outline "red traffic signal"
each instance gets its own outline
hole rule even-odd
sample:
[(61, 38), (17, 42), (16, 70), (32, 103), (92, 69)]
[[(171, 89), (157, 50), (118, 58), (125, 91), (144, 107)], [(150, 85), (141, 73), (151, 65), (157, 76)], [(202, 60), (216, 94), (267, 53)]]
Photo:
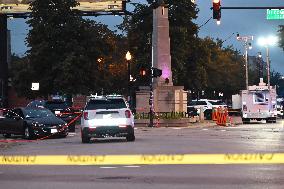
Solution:
[(140, 71), (140, 75), (142, 76), (146, 76), (147, 73), (145, 68), (141, 68)]
[(221, 0), (213, 0), (213, 19), (217, 19), (219, 21), (221, 18)]

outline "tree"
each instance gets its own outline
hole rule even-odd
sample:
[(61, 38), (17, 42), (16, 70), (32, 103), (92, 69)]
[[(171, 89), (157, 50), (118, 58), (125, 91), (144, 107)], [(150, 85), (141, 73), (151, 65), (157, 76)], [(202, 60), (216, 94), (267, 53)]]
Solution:
[(152, 33), (152, 7), (146, 4), (134, 4), (134, 13), (130, 16), (125, 16), (123, 22), (118, 27), (123, 33), (126, 36), (127, 44), (126, 46), (133, 56), (134, 57), (131, 63), (132, 70), (133, 74), (137, 77), (137, 85), (148, 85), (150, 78), (148, 73), (146, 78), (139, 77), (139, 72), (141, 68), (145, 68), (150, 71), (151, 65), (151, 59), (152, 45), (151, 41)]
[(284, 81), (282, 77), (283, 77), (280, 73), (273, 70), (271, 73), (271, 86), (276, 86), (276, 91), (278, 96), (280, 97), (284, 97)]
[(186, 71), (187, 69), (187, 77), (184, 78), (185, 82), (185, 87), (193, 91), (197, 94), (203, 91), (207, 98), (216, 98), (216, 95), (220, 92), (224, 93), (228, 97), (233, 94), (237, 93), (244, 85), (244, 70), (242, 64), (241, 56), (239, 56), (239, 52), (235, 51), (230, 47), (223, 48), (219, 45), (221, 44), (219, 40), (215, 41), (208, 37), (204, 39), (199, 39), (198, 45), (193, 48), (193, 53), (189, 56)]
[[(169, 20), (170, 28), (171, 48), (173, 79), (174, 84), (179, 85), (187, 85), (184, 82), (184, 78), (187, 74), (187, 69), (186, 69), (188, 62), (188, 58), (194, 53), (193, 50), (197, 45), (198, 41), (197, 37), (198, 27), (193, 21), (197, 16), (198, 11), (195, 4), (190, 1), (192, 0), (182, 0), (178, 1), (172, 0), (168, 0), (170, 1), (166, 1), (169, 5)], [(201, 77), (206, 79), (206, 76), (203, 68), (198, 68)]]
[(109, 86), (107, 69), (99, 70), (97, 59), (103, 59), (106, 64), (111, 61), (111, 55), (115, 45), (116, 35), (104, 25), (93, 21), (83, 19), (80, 15), (79, 10), (72, 9), (79, 4), (74, 0), (46, 0), (44, 1), (33, 1), (31, 4), (31, 19), (27, 21), (31, 29), (26, 40), (29, 49), (27, 53), (33, 80), (40, 83), (40, 89), (39, 94), (45, 96), (49, 94), (60, 92), (61, 93), (77, 94), (79, 93), (88, 94), (93, 91), (97, 91)]
[(21, 96), (25, 96), (30, 98), (34, 98), (36, 94), (31, 91), (31, 88), (32, 82), (36, 82), (33, 79), (29, 63), (28, 59), (25, 55), (25, 57), (21, 57), (14, 55), (12, 55), (11, 61), (11, 65), (12, 65), (9, 71), (9, 75), (11, 79), (12, 77), (12, 84), (17, 92), (18, 95)]
[(45, 1), (33, 1), (31, 4), (31, 19), (27, 21), (31, 29), (26, 40), (27, 44), (30, 49), (27, 52), (31, 67), (34, 79), (40, 83), (40, 94), (47, 95), (58, 89), (58, 76), (62, 74), (62, 65), (66, 58), (66, 53), (69, 53), (73, 49), (76, 33), (75, 29), (77, 25), (81, 25), (77, 11), (70, 8), (77, 6), (77, 2), (74, 0), (47, 0)]

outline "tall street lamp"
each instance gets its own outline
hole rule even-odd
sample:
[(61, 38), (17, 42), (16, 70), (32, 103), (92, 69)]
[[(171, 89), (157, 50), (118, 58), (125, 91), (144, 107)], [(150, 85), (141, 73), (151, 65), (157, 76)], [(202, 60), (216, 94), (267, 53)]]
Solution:
[(127, 78), (128, 86), (127, 88), (128, 102), (130, 102), (130, 80), (131, 76), (130, 71), (130, 61), (132, 57), (130, 52), (128, 50), (125, 56), (125, 57), (127, 61), (127, 72), (128, 70)]
[(269, 46), (272, 46), (276, 44), (278, 40), (278, 38), (273, 36), (268, 37), (264, 38), (265, 37), (259, 38), (258, 42), (260, 45), (265, 47), (266, 49), (266, 56), (267, 72), (267, 76), (268, 88), (270, 91), (270, 63), (269, 50)]
[(247, 91), (248, 89), (248, 49), (251, 49), (252, 47), (250, 42), (248, 42), (253, 40), (253, 36), (240, 36), (238, 33), (237, 35), (237, 40), (243, 42), (245, 50), (245, 71), (246, 87)]

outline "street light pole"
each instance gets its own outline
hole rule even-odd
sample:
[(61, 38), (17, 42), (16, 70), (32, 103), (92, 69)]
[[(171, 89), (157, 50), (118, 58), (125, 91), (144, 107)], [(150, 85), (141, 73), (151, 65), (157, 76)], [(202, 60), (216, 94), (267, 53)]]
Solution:
[(240, 36), (238, 33), (237, 35), (237, 39), (238, 41), (242, 41), (244, 43), (245, 53), (245, 72), (246, 86), (247, 91), (248, 89), (248, 49), (251, 49), (251, 43), (249, 41), (253, 40), (253, 36)]
[(269, 36), (271, 37), (261, 38), (259, 38), (259, 41), (258, 41), (260, 45), (264, 46), (266, 49), (266, 57), (267, 73), (267, 78), (268, 90), (270, 90), (270, 60), (269, 45), (271, 45), (272, 46), (277, 44), (278, 38), (273, 36)]
[(129, 99), (127, 99), (131, 107), (131, 103), (130, 90), (130, 79), (131, 75), (130, 71), (131, 73), (130, 66), (130, 61), (132, 57), (129, 51), (128, 50), (125, 57), (127, 61), (127, 83), (128, 81), (127, 86), (128, 84), (127, 89), (127, 96), (128, 94), (127, 98)]
[(248, 49), (246, 43), (245, 46), (245, 72), (246, 84), (246, 88), (248, 91)]
[(127, 63), (128, 77), (128, 96), (130, 96), (130, 62), (128, 59)]
[(268, 86), (268, 90), (270, 90), (270, 62), (269, 53), (269, 49), (268, 45), (264, 46), (266, 47), (266, 55), (267, 69), (267, 78)]

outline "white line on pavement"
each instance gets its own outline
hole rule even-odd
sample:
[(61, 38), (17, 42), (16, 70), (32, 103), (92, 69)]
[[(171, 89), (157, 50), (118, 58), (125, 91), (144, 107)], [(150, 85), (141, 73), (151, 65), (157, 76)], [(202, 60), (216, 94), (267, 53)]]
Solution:
[(138, 168), (142, 166), (124, 166), (122, 167), (129, 168)]

